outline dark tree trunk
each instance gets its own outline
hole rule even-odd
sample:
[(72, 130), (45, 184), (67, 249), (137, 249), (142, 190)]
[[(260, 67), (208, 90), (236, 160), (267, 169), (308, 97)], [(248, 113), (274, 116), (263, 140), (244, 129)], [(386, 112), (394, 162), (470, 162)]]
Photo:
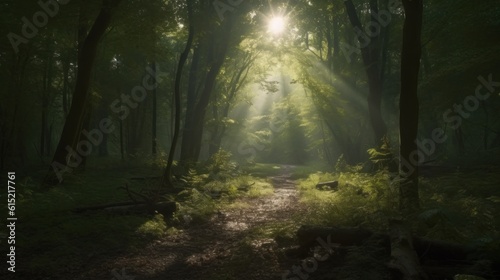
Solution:
[[(213, 48), (218, 50), (214, 55), (213, 60), (204, 81), (204, 84), (191, 116), (190, 122), (188, 130), (185, 130), (183, 136), (184, 141), (183, 142), (181, 154), (181, 161), (185, 164), (196, 162), (198, 160), (202, 142), (203, 130), (206, 112), (216, 80), (224, 61), (227, 51), (229, 42), (229, 38), (231, 34), (230, 30), (232, 26), (231, 18), (225, 20), (224, 29), (220, 31), (218, 40), (211, 38)], [(219, 47), (215, 44), (219, 42)]]
[(48, 147), (49, 139), (50, 135), (48, 129), (48, 117), (49, 103), (51, 92), (52, 82), (53, 74), (52, 76), (53, 64), (53, 59), (52, 40), (50, 35), (48, 38), (46, 53), (47, 51), (47, 59), (45, 65), (44, 73), (43, 78), (42, 99), (41, 122), (40, 147), (40, 155), (42, 158), (47, 155), (48, 157), (50, 148)]
[(461, 126), (454, 130), (455, 134), (458, 151), (459, 155), (464, 155), (465, 151), (466, 151), (462, 127)]
[[(85, 130), (89, 131), (90, 124), (91, 120), (91, 106), (89, 102), (84, 113), (83, 123), (82, 123), (81, 127), (81, 131)], [(84, 170), (87, 162), (88, 155), (81, 155), (82, 160), (80, 164), (77, 169)], [(79, 142), (83, 140), (86, 141), (83, 135), (84, 134), (79, 134), (78, 141)]]
[[(183, 159), (187, 162), (194, 162), (198, 160), (201, 149), (202, 139), (206, 112), (210, 99), (211, 93), (212, 93), (216, 78), (222, 66), (225, 56), (227, 48), (227, 42), (224, 42), (224, 46), (221, 51), (220, 56), (217, 61), (210, 69), (207, 76), (207, 79), (199, 100), (198, 100), (196, 108), (196, 113), (193, 117), (193, 124), (191, 134), (190, 145), (186, 147), (187, 151), (187, 156)], [(223, 39), (222, 42), (228, 39)]]
[(184, 51), (182, 52), (180, 56), (176, 73), (174, 95), (175, 107), (174, 130), (172, 141), (170, 149), (168, 156), (167, 165), (164, 172), (162, 179), (161, 185), (164, 187), (173, 187), (172, 180), (172, 169), (173, 161), (180, 130), (181, 108), (181, 87), (182, 71), (191, 49), (192, 44), (194, 35), (193, 16), (193, 11), (192, 5), (190, 1), (188, 1), (187, 4), (188, 13), (189, 29), (188, 37)]
[(118, 121), (120, 122), (119, 136), (120, 140), (120, 150), (121, 160), (124, 161), (125, 159), (125, 157), (124, 152), (125, 154), (124, 147), (124, 141), (123, 124), (123, 120)]
[(63, 116), (65, 119), (68, 113), (69, 101), (69, 74), (70, 62), (70, 58), (69, 53), (64, 59), (62, 63), (63, 73), (63, 81), (62, 98)]
[[(89, 96), (88, 91), (90, 84), (92, 70), (99, 42), (109, 25), (111, 20), (111, 15), (113, 8), (122, 0), (103, 0), (101, 10), (83, 44), (80, 55), (78, 58), (78, 71), (73, 99), (65, 124), (48, 173), (44, 180), (44, 185), (48, 187), (56, 185), (63, 181), (63, 174), (78, 166), (78, 155), (68, 153), (67, 149), (75, 151), (78, 138), (82, 128), (85, 110), (88, 103)], [(72, 158), (75, 161), (71, 162)]]
[[(157, 91), (155, 86), (152, 92), (152, 153), (154, 157), (157, 153)], [(154, 61), (151, 66), (153, 70), (153, 74), (152, 81), (153, 79), (153, 84), (156, 84), (156, 64)]]
[(219, 115), (218, 109), (217, 102), (214, 102), (214, 108), (213, 106), (214, 115), (214, 119), (218, 122), (214, 130), (210, 141), (209, 152), (210, 157), (220, 150), (223, 138), (226, 131), (226, 124), (223, 123), (223, 120), (228, 117), (232, 104), (237, 92), (238, 92), (246, 79), (251, 66), (257, 57), (257, 55), (252, 55), (248, 53), (242, 60), (242, 64), (238, 71), (234, 73), (231, 79), (229, 86), (229, 92), (225, 100), (221, 113)]
[(400, 205), (402, 212), (408, 214), (415, 213), (419, 208), (418, 173), (418, 160), (413, 159), (418, 150), (416, 143), (418, 128), (419, 107), (418, 98), (418, 82), (421, 52), (421, 31), (423, 7), (423, 0), (403, 0), (405, 15), (405, 19), (403, 29), (403, 40), (401, 58), (401, 83), (400, 106), (400, 172), (403, 179), (400, 184)]
[(199, 82), (199, 65), (201, 57), (202, 48), (201, 43), (199, 43), (194, 50), (189, 73), (187, 96), (185, 119), (183, 128), (183, 132), (181, 148), (181, 154), (180, 159), (183, 164), (187, 162), (186, 158), (188, 157), (187, 151), (187, 147), (191, 145), (192, 138), (193, 122), (193, 117), (195, 113), (195, 109), (199, 88), (198, 86)]
[[(379, 36), (373, 36), (366, 47), (361, 47), (361, 53), (367, 76), (369, 89), (369, 94), (367, 99), (368, 103), (368, 108), (371, 124), (374, 134), (375, 142), (378, 146), (382, 144), (382, 139), (386, 136), (387, 129), (381, 113), (382, 89), (382, 82), (380, 73), (381, 69), (380, 64), (380, 51)], [(344, 1), (349, 18), (352, 26), (362, 32), (364, 30), (351, 0)], [(378, 14), (377, 0), (370, 0), (370, 8), (372, 12), (371, 19), (372, 21), (377, 22), (376, 14)], [(360, 37), (358, 37), (362, 45), (363, 43)]]

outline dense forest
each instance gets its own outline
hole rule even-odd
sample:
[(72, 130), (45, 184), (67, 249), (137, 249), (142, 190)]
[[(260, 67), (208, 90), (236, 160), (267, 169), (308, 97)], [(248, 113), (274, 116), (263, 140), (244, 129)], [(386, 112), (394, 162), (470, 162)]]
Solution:
[(219, 280), (244, 279), (455, 279), (500, 279), (500, 119), (500, 3), (495, 0), (472, 1), (460, 0), (148, 0), (1, 0), (0, 7), (0, 171), (2, 176), (0, 247), (4, 258), (0, 279), (149, 279), (196, 279)]

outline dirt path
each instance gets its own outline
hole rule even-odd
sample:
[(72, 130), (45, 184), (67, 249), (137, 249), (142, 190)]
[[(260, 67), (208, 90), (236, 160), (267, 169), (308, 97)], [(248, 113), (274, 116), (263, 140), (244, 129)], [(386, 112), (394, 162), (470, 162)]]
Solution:
[(274, 187), (273, 195), (253, 199), (247, 198), (238, 201), (249, 205), (249, 207), (218, 212), (207, 224), (190, 226), (177, 235), (166, 237), (151, 244), (140, 253), (126, 255), (117, 259), (100, 262), (96, 267), (89, 267), (89, 271), (75, 279), (99, 279), (134, 280), (173, 279), (177, 280), (186, 279), (261, 279), (281, 279), (281, 275), (290, 265), (280, 245), (272, 238), (265, 238), (267, 232), (280, 229), (278, 225), (291, 220), (292, 215), (295, 215), (301, 211), (295, 186), (290, 177), (293, 171), (293, 166), (282, 166), (282, 173), (278, 176), (268, 178)]

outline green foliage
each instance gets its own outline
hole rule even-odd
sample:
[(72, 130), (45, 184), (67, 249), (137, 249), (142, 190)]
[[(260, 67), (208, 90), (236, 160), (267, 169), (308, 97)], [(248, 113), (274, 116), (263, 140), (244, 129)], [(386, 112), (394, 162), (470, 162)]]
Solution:
[(266, 182), (265, 182), (257, 180), (249, 187), (249, 189), (246, 194), (248, 197), (257, 198), (255, 197), (260, 197), (268, 195), (272, 195), (274, 193), (274, 189), (272, 185)]
[(387, 169), (393, 172), (397, 171), (397, 160), (390, 148), (389, 142), (388, 138), (384, 138), (380, 147), (368, 149), (367, 151), (369, 155), (369, 160), (376, 166), (377, 170)]
[[(492, 196), (498, 186), (495, 182), (500, 182), (498, 172), (486, 175), (482, 172), (475, 173), (458, 173), (429, 178), (420, 178), (420, 192), (422, 209), (416, 220), (415, 230), (417, 235), (437, 239), (447, 240), (487, 248), (498, 248), (500, 244), (500, 222), (496, 217), (500, 207), (496, 196)], [(391, 180), (391, 174), (386, 171), (378, 171), (372, 175), (364, 173), (349, 172), (327, 173), (318, 173), (312, 174), (306, 179), (299, 181), (299, 189), (301, 193), (302, 201), (308, 205), (308, 214), (304, 219), (304, 223), (344, 226), (362, 226), (385, 231), (388, 217), (394, 217), (398, 216), (399, 195), (397, 181)], [(317, 182), (339, 180), (339, 186), (338, 191), (330, 192), (315, 189)]]
[(200, 191), (195, 188), (185, 190), (178, 194), (185, 199), (179, 203), (179, 208), (174, 214), (174, 220), (183, 223), (188, 224), (192, 221), (197, 222), (202, 222), (207, 220), (215, 213), (217, 205), (213, 198), (208, 195)]
[[(56, 272), (62, 272), (61, 267), (77, 270), (81, 269), (88, 259), (101, 254), (111, 255), (138, 250), (151, 241), (154, 235), (140, 234), (141, 229), (159, 229), (163, 227), (150, 227), (152, 221), (156, 224), (156, 219), (151, 220), (146, 216), (109, 214), (104, 211), (90, 211), (78, 214), (72, 212), (75, 208), (128, 200), (127, 194), (123, 191), (117, 191), (117, 188), (127, 182), (126, 178), (130, 176), (130, 172), (120, 171), (121, 167), (115, 164), (115, 169), (88, 168), (84, 178), (79, 174), (66, 174), (64, 186), (43, 192), (40, 191), (36, 182), (40, 180), (38, 173), (34, 172), (34, 177), (18, 178), (17, 183), (18, 197), (16, 210), (18, 217), (22, 217), (23, 222), (16, 225), (16, 231), (29, 234), (18, 234), (16, 242), (18, 252), (23, 255), (24, 264), (27, 270), (35, 271), (40, 275), (57, 279)], [(129, 182), (130, 190), (140, 191), (140, 187), (134, 181)], [(6, 236), (6, 231), (1, 229), (0, 236)], [(57, 263), (53, 261), (59, 259)]]
[(250, 175), (244, 175), (240, 170), (238, 165), (230, 160), (231, 156), (229, 152), (220, 149), (217, 153), (213, 155), (206, 165), (199, 168), (199, 170), (193, 169), (189, 170), (185, 180), (189, 188), (179, 193), (177, 198), (180, 202), (179, 210), (175, 214), (175, 220), (181, 223), (201, 222), (206, 221), (221, 207), (226, 207), (233, 200), (238, 197), (246, 196), (251, 197), (257, 197), (272, 194), (273, 190), (272, 186), (268, 183), (260, 179), (255, 178)]
[(424, 207), (419, 217), (420, 223), (419, 234), (433, 238), (449, 240), (487, 248), (498, 248), (500, 244), (499, 240), (500, 234), (500, 222), (495, 215), (500, 211), (500, 207), (498, 203), (491, 199), (491, 194), (495, 192), (498, 187), (497, 183), (500, 179), (498, 173), (485, 174), (481, 172), (475, 173), (458, 173), (445, 175), (435, 178), (421, 179), (421, 195)]
[(138, 228), (136, 232), (141, 235), (149, 238), (153, 239), (161, 237), (166, 234), (167, 226), (164, 217), (162, 214), (156, 214), (153, 218), (147, 221)]
[(362, 168), (362, 166), (360, 165), (351, 165), (347, 163), (343, 154), (341, 154), (338, 158), (335, 165), (335, 171), (340, 172), (359, 172)]
[(253, 176), (261, 177), (264, 178), (272, 176), (276, 176), (282, 173), (281, 166), (273, 164), (265, 163), (251, 163), (244, 165), (242, 168), (245, 172)]
[[(392, 186), (389, 173), (381, 171), (371, 175), (360, 173), (347, 172), (333, 173), (318, 173), (310, 175), (309, 178), (299, 181), (299, 188), (302, 197), (302, 201), (308, 205), (309, 213), (308, 222), (315, 224), (330, 224), (349, 226), (362, 226), (379, 229), (383, 229), (387, 221), (387, 217), (394, 216), (397, 212), (398, 198), (396, 189)], [(315, 188), (316, 184), (323, 181), (331, 181), (336, 179), (339, 183), (338, 191), (334, 192), (320, 191)]]
[(231, 153), (225, 150), (221, 149), (210, 158), (209, 163), (207, 167), (209, 172), (215, 174), (224, 173), (228, 173), (232, 171), (236, 168), (235, 164), (231, 162)]

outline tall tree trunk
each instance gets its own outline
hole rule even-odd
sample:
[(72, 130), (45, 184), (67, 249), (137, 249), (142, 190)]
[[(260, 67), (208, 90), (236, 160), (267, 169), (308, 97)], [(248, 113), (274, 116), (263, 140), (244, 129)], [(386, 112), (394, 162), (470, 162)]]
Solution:
[(189, 28), (188, 38), (186, 44), (184, 51), (182, 52), (180, 56), (176, 73), (174, 94), (175, 108), (174, 132), (170, 149), (168, 156), (167, 165), (164, 172), (162, 179), (161, 185), (164, 187), (172, 187), (172, 169), (173, 161), (177, 143), (179, 136), (180, 127), (181, 111), (181, 89), (180, 89), (182, 77), (182, 70), (188, 57), (191, 47), (193, 41), (194, 33), (192, 5), (191, 1), (187, 1)]
[(53, 60), (52, 39), (50, 35), (48, 36), (46, 46), (47, 58), (45, 63), (45, 67), (43, 76), (42, 101), (41, 123), (40, 146), (40, 155), (42, 158), (47, 155), (49, 155), (50, 148), (48, 147), (49, 139), (48, 116), (48, 109), (51, 92), (53, 75), (52, 76), (53, 64)]
[(209, 104), (215, 83), (218, 75), (225, 59), (229, 43), (229, 39), (231, 35), (231, 29), (233, 25), (233, 19), (229, 18), (224, 21), (223, 29), (219, 31), (217, 40), (213, 38), (210, 39), (215, 43), (220, 43), (220, 45), (210, 45), (217, 50), (213, 55), (214, 57), (204, 81), (204, 84), (198, 99), (191, 119), (192, 123), (190, 129), (182, 136), (187, 138), (185, 143), (183, 143), (181, 157), (181, 161), (189, 164), (198, 160), (201, 149), (204, 124), (206, 111)]
[[(380, 72), (381, 71), (380, 62), (380, 52), (379, 35), (373, 36), (370, 38), (365, 33), (365, 40), (369, 40), (366, 46), (363, 46), (363, 42), (360, 36), (358, 36), (361, 46), (361, 53), (367, 76), (369, 89), (369, 94), (367, 99), (368, 103), (368, 108), (371, 124), (374, 134), (375, 142), (378, 146), (382, 144), (382, 139), (386, 136), (387, 129), (381, 113), (382, 89), (382, 84)], [(364, 30), (351, 0), (344, 1), (349, 18), (352, 25), (358, 32), (362, 33)], [(370, 0), (371, 18), (372, 22), (377, 22), (378, 7), (377, 0)]]
[(400, 106), (400, 172), (402, 176), (402, 180), (400, 184), (400, 207), (403, 213), (410, 214), (415, 213), (419, 208), (418, 173), (418, 148), (416, 143), (418, 128), (419, 109), (418, 96), (418, 82), (421, 52), (421, 33), (423, 6), (423, 0), (403, 0), (405, 15), (405, 19), (403, 29), (403, 38), (401, 58), (401, 83)]
[(81, 53), (78, 58), (78, 71), (73, 99), (65, 124), (48, 173), (44, 180), (43, 184), (47, 187), (57, 185), (63, 181), (63, 174), (78, 166), (81, 158), (78, 154), (78, 149), (76, 146), (83, 123), (85, 109), (88, 103), (89, 96), (88, 91), (90, 84), (91, 74), (99, 42), (109, 25), (111, 20), (111, 13), (121, 0), (103, 0), (101, 9), (90, 31), (85, 40), (81, 49)]
[(188, 155), (184, 160), (188, 162), (194, 162), (198, 160), (201, 149), (202, 140), (204, 124), (205, 120), (206, 110), (209, 103), (211, 94), (218, 74), (222, 66), (227, 48), (227, 42), (224, 42), (225, 47), (222, 48), (219, 59), (217, 61), (210, 69), (208, 73), (206, 82), (200, 97), (196, 105), (196, 113), (193, 117), (192, 136), (189, 147), (187, 147)]
[(125, 159), (125, 157), (124, 152), (125, 154), (124, 147), (124, 141), (123, 124), (123, 120), (120, 119), (119, 123), (120, 125), (119, 133), (120, 143), (120, 150), (121, 160), (124, 161)]
[[(152, 91), (152, 155), (156, 157), (157, 151), (157, 91), (155, 86)], [(156, 63), (152, 62), (151, 66), (153, 70), (153, 74), (152, 81), (153, 79), (153, 84), (156, 84)]]
[[(90, 101), (87, 105), (87, 107), (84, 112), (83, 122), (81, 126), (80, 131), (84, 130), (89, 131), (91, 119), (92, 105), (91, 107)], [(85, 170), (86, 165), (88, 156), (90, 155), (90, 153), (87, 155), (81, 155), (82, 159), (80, 165), (76, 168), (82, 171)], [(83, 135), (84, 134), (79, 134), (77, 141), (79, 141), (77, 143), (81, 141), (86, 141)]]
[(70, 61), (70, 57), (69, 54), (66, 58), (65, 56), (64, 59), (62, 63), (63, 73), (63, 79), (62, 100), (62, 110), (64, 118), (67, 116), (68, 112), (68, 107), (69, 102), (68, 98), (69, 92), (68, 94), (69, 84), (69, 75)]
[(186, 110), (183, 131), (182, 143), (181, 148), (181, 156), (180, 158), (181, 162), (185, 163), (188, 161), (189, 155), (187, 147), (191, 147), (193, 128), (193, 118), (195, 113), (196, 102), (198, 94), (199, 74), (199, 65), (201, 56), (202, 48), (199, 42), (198, 44), (194, 49), (189, 74), (187, 96)]
[(222, 121), (228, 117), (232, 104), (237, 92), (238, 92), (244, 83), (248, 75), (250, 69), (258, 54), (252, 55), (251, 53), (247, 53), (245, 57), (242, 59), (242, 63), (240, 68), (232, 75), (227, 96), (224, 102), (222, 110), (219, 115), (219, 108), (217, 105), (218, 102), (215, 100), (213, 107), (213, 116), (217, 123), (214, 130), (211, 135), (209, 146), (209, 157), (210, 157), (219, 151), (221, 147), (223, 137), (226, 131), (226, 124)]

